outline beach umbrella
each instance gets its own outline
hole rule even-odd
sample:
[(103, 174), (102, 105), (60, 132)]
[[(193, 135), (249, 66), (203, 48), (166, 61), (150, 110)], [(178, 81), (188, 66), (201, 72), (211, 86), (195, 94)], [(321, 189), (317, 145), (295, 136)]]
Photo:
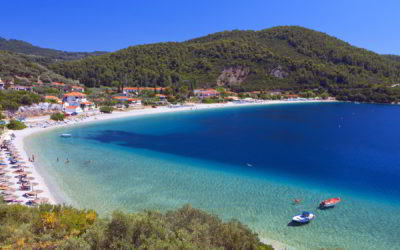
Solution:
[(4, 201), (9, 202), (14, 200), (18, 198), (18, 196), (14, 195), (10, 195), (8, 196), (4, 196), (3, 199)]
[(44, 192), (42, 191), (44, 190), (34, 190), (36, 191), (32, 191), (28, 193), (27, 194), (31, 196), (37, 195)]
[(1, 195), (2, 193), (4, 196), (9, 195), (13, 195), (14, 192), (9, 190), (5, 190), (7, 191), (2, 191)]
[(44, 192), (42, 191), (44, 190), (32, 190), (31, 192), (27, 193), (29, 196), (36, 196), (37, 199), (37, 195)]
[(19, 168), (21, 169), (18, 169), (12, 172), (13, 173), (15, 174), (24, 173), (24, 169), (23, 168)]
[(40, 198), (37, 198), (32, 201), (33, 203), (38, 204), (47, 203), (49, 199), (44, 197)]

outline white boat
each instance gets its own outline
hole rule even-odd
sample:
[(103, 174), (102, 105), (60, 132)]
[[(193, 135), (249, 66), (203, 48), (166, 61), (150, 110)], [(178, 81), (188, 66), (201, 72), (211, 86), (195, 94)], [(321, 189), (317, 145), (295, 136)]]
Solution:
[(72, 136), (71, 134), (63, 133), (65, 134), (61, 134), (61, 137), (68, 138)]
[(297, 223), (307, 223), (314, 219), (315, 217), (315, 215), (313, 213), (305, 211), (303, 211), (302, 214), (294, 216), (291, 220)]

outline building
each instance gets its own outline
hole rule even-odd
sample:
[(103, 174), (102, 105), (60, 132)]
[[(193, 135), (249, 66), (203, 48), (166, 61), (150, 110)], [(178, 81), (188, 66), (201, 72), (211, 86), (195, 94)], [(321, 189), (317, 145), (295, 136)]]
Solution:
[(64, 103), (69, 103), (71, 105), (80, 105), (81, 102), (87, 101), (86, 96), (85, 94), (78, 92), (72, 92), (65, 94), (63, 99)]
[(27, 86), (17, 85), (13, 85), (9, 87), (10, 90), (23, 91), (32, 91), (32, 86)]
[(195, 89), (193, 92), (195, 96), (202, 98), (216, 97), (219, 96), (219, 92), (214, 89)]
[(166, 101), (167, 97), (166, 95), (160, 94), (156, 94), (155, 96), (159, 98), (160, 101)]
[(76, 106), (71, 105), (67, 106), (63, 108), (64, 112), (65, 113), (69, 115), (78, 114), (82, 113), (83, 111), (81, 107), (80, 106)]
[(52, 82), (51, 85), (57, 87), (65, 87), (66, 85), (64, 83), (58, 82)]
[[(78, 92), (72, 92), (64, 95), (63, 102), (64, 102), (63, 105), (64, 109), (68, 108), (69, 106), (76, 107), (80, 107), (77, 110), (81, 112), (86, 111), (92, 110), (95, 108), (95, 104), (94, 103), (87, 100), (85, 94)], [(69, 109), (72, 110), (73, 108)]]
[(139, 88), (135, 87), (125, 87), (124, 89), (123, 87), (123, 92), (124, 94), (131, 93), (137, 94), (139, 92)]
[(82, 101), (80, 104), (80, 106), (83, 111), (87, 111), (94, 110), (95, 108), (95, 104), (93, 102), (87, 101)]
[(83, 93), (85, 89), (83, 88), (85, 87), (77, 86), (72, 86), (71, 89), (73, 92), (79, 92)]
[(57, 98), (59, 97), (53, 96), (44, 96), (45, 101), (51, 100), (61, 104), (62, 103), (61, 99)]
[(157, 93), (162, 93), (164, 92), (166, 88), (158, 87), (126, 87), (124, 88), (123, 89), (123, 93), (127, 94), (128, 93), (132, 93), (136, 94), (140, 93), (140, 92), (145, 90), (149, 91), (153, 91)]
[(129, 102), (127, 103), (132, 104), (141, 105), (141, 100), (136, 98), (132, 98), (127, 96), (114, 96), (113, 99), (123, 102)]

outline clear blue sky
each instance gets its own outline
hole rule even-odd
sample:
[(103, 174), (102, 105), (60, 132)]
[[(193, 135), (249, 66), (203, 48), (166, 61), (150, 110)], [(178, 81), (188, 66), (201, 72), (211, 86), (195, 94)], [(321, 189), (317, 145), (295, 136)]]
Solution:
[(365, 48), (380, 53), (400, 54), (400, 0), (336, 0), (332, 1), (318, 0), (249, 0), (245, 1), (231, 0), (227, 1), (209, 0), (154, 0), (138, 1), (132, 0), (41, 0), (37, 1), (25, 0), (0, 1), (0, 36), (7, 38), (13, 38), (27, 41), (38, 46), (69, 51), (90, 51), (99, 50), (114, 51), (132, 45), (168, 41), (181, 41), (215, 32), (236, 29), (247, 29), (258, 30), (279, 25), (298, 25), (324, 32), (346, 41), (356, 46)]

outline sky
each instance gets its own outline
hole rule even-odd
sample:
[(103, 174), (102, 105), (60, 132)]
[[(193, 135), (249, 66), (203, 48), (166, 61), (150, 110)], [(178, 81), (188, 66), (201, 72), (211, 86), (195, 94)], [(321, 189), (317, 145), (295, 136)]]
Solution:
[(231, 0), (226, 1), (210, 0), (148, 0), (144, 1), (112, 0), (15, 0), (11, 1), (1, 0), (0, 9), (0, 37), (23, 40), (41, 47), (70, 51), (114, 51), (134, 45), (170, 41), (182, 41), (216, 32), (235, 29), (248, 30), (259, 30), (281, 25), (296, 25), (324, 32), (350, 43), (350, 44), (384, 54), (400, 54), (400, 0), (336, 0), (332, 1), (318, 0), (249, 0), (245, 1)]

